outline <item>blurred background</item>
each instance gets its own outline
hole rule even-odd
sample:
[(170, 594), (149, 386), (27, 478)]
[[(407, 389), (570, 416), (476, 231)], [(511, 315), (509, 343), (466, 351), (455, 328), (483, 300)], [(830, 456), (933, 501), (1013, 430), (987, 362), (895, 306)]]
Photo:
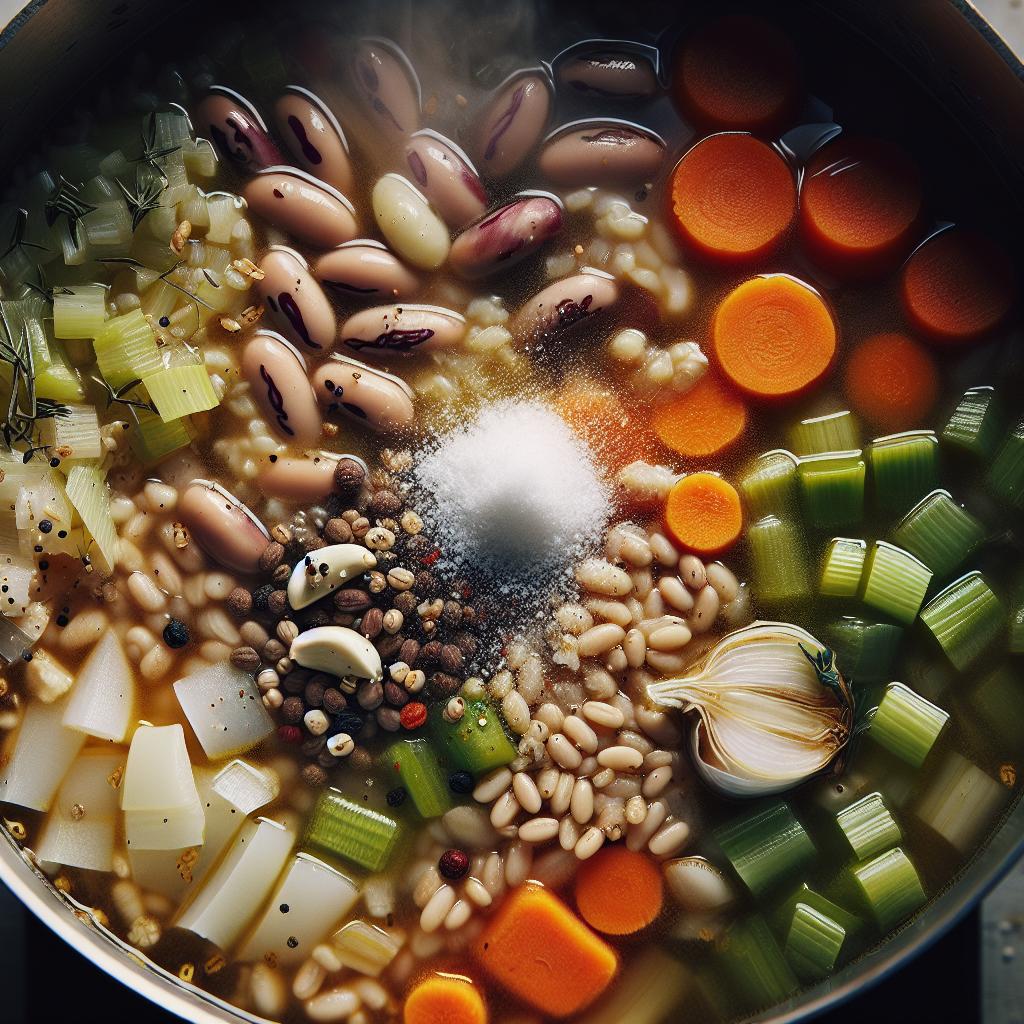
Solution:
[[(980, 908), (893, 977), (818, 1019), (823, 1024), (948, 1024), (1024, 1024), (1024, 865), (1022, 861)], [(179, 1020), (153, 1006), (99, 971), (26, 912), (7, 890), (0, 885), (0, 1024), (47, 1024), (70, 1020), (77, 1024), (172, 1024)], [(1024, 54), (1024, 0), (973, 0), (992, 26), (1020, 54)]]

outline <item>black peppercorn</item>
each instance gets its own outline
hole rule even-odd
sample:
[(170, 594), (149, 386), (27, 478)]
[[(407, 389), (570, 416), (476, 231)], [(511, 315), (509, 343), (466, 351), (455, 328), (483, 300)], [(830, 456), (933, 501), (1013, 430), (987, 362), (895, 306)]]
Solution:
[(400, 786), (388, 792), (386, 796), (386, 800), (389, 806), (394, 807), (398, 807), (402, 805), (406, 799), (407, 793), (406, 789)]
[(186, 624), (177, 619), (171, 619), (164, 628), (163, 633), (163, 638), (166, 645), (173, 649), (179, 649), (187, 645), (190, 640), (190, 633)]
[(266, 584), (255, 589), (252, 594), (252, 606), (256, 611), (266, 612), (268, 608), (268, 603), (270, 596), (275, 590), (274, 586), (270, 584)]
[(330, 737), (343, 732), (355, 738), (363, 729), (364, 721), (361, 715), (354, 711), (346, 709), (338, 713), (332, 721), (329, 732)]
[(451, 773), (448, 778), (448, 783), (449, 787), (454, 793), (461, 794), (467, 794), (472, 792), (475, 787), (473, 776), (469, 772), (460, 770)]

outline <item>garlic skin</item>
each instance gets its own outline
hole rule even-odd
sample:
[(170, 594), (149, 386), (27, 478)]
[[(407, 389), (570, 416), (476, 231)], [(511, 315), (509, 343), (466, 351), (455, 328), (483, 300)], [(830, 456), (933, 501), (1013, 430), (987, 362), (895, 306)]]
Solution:
[(689, 748), (698, 773), (714, 790), (732, 797), (754, 797), (784, 792), (826, 769), (840, 754), (852, 735), (853, 699), (845, 682), (835, 667), (833, 653), (805, 630), (792, 624), (760, 621), (723, 637), (685, 677), (663, 680), (648, 687), (648, 698), (658, 706), (694, 713)]

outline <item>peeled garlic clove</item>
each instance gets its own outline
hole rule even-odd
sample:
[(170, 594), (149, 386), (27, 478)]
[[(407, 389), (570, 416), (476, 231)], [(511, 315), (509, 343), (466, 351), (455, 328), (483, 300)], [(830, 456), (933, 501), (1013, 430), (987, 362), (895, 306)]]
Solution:
[(374, 554), (365, 547), (355, 544), (336, 544), (319, 549), (304, 558), (295, 565), (287, 587), (288, 602), (294, 610), (299, 610), (328, 595), (343, 585), (350, 582), (376, 566), (377, 560)]
[(664, 878), (669, 891), (675, 900), (685, 912), (702, 914), (724, 909), (736, 900), (736, 893), (728, 880), (720, 870), (701, 856), (688, 856), (667, 861), (663, 865)]
[(340, 677), (354, 677), (379, 681), (382, 677), (382, 665), (379, 653), (370, 641), (352, 629), (339, 626), (320, 626), (303, 632), (292, 642), (289, 655), (292, 660), (302, 667)]

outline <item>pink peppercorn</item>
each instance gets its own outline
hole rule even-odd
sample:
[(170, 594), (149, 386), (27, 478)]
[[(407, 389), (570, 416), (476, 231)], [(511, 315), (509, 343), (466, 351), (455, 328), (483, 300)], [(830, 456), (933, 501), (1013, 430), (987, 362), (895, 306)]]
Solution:
[(439, 873), (446, 879), (454, 881), (463, 878), (468, 871), (470, 864), (468, 853), (458, 849), (448, 849), (439, 858), (438, 867)]
[(400, 722), (403, 727), (408, 730), (413, 730), (418, 728), (426, 722), (427, 718), (427, 709), (425, 704), (415, 701), (411, 701), (402, 707), (400, 714)]
[(302, 730), (297, 725), (283, 725), (278, 728), (277, 733), (280, 740), (285, 743), (293, 744), (297, 744), (301, 742), (303, 738)]

